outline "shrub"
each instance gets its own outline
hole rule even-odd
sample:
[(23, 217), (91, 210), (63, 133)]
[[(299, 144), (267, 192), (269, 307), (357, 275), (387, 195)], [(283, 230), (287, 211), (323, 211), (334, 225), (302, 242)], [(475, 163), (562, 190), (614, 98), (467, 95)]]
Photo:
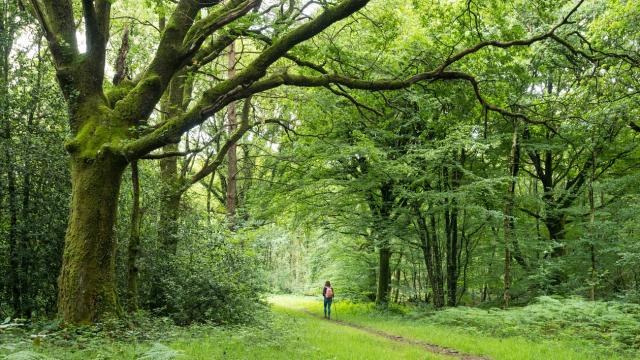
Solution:
[(154, 311), (159, 315), (169, 316), (178, 324), (183, 325), (196, 322), (231, 323), (238, 323), (250, 321), (261, 306), (260, 295), (265, 291), (264, 277), (259, 271), (255, 258), (234, 244), (210, 241), (206, 243), (192, 246), (187, 253), (182, 253), (163, 264), (156, 264), (162, 271), (162, 276), (154, 276), (154, 281), (158, 282), (157, 286), (162, 289), (160, 294), (163, 298), (158, 303), (152, 288), (147, 289), (146, 299), (163, 305)]

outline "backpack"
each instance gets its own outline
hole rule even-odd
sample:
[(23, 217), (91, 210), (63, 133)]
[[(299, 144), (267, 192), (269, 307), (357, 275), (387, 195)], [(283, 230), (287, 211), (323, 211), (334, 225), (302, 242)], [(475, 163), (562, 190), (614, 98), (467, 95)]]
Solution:
[(333, 291), (331, 287), (327, 287), (325, 293), (325, 297), (328, 298), (333, 298)]

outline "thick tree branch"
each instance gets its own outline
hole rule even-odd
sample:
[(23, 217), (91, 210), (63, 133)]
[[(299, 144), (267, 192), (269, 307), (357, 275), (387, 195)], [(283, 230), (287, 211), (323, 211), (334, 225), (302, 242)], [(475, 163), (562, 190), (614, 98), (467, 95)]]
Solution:
[(196, 54), (193, 58), (191, 65), (186, 68), (187, 71), (192, 72), (196, 71), (200, 68), (214, 60), (219, 57), (222, 52), (234, 41), (236, 40), (238, 36), (230, 34), (226, 34), (219, 37), (212, 42), (207, 46), (201, 48)]
[(312, 77), (286, 73), (275, 75), (264, 80), (257, 82), (248, 88), (247, 91), (252, 94), (268, 90), (283, 85), (288, 85), (304, 87), (312, 87), (327, 86), (330, 84), (339, 84), (352, 89), (356, 89), (373, 91), (388, 90), (398, 90), (407, 87), (420, 81), (451, 80), (463, 80), (470, 83), (479, 102), (487, 109), (508, 117), (517, 118), (533, 124), (545, 124), (546, 121), (534, 120), (521, 113), (512, 112), (497, 106), (486, 100), (481, 93), (478, 82), (473, 76), (462, 72), (454, 71), (444, 71), (437, 70), (429, 72), (421, 73), (406, 79), (394, 80), (365, 80), (350, 78), (335, 74), (329, 74)]
[(183, 42), (183, 47), (187, 49), (191, 53), (200, 48), (205, 39), (219, 29), (245, 15), (259, 4), (260, 0), (232, 0), (211, 13), (203, 19), (195, 23), (188, 31)]
[(145, 155), (146, 156), (141, 157), (141, 159), (150, 160), (154, 160), (172, 157), (185, 156), (197, 153), (203, 150), (202, 148), (197, 148), (199, 149), (195, 149), (187, 151), (170, 151), (157, 154), (153, 154), (153, 153)]
[(126, 60), (129, 50), (129, 31), (130, 23), (125, 24), (125, 25), (121, 39), (121, 45), (118, 51), (118, 55), (116, 59), (115, 72), (114, 76), (112, 81), (114, 85), (118, 85), (121, 81), (129, 76), (129, 72), (128, 68), (126, 64)]
[[(347, 17), (359, 10), (367, 4), (369, 0), (345, 0), (326, 10), (317, 17), (284, 35), (266, 49), (245, 69), (235, 77), (221, 83), (205, 92), (200, 102), (190, 111), (182, 116), (173, 119), (154, 131), (129, 144), (122, 150), (126, 158), (133, 159), (141, 156), (169, 142), (172, 138), (187, 131), (197, 125), (232, 101), (249, 96), (249, 92), (238, 98), (238, 92), (264, 76), (268, 67), (284, 55), (296, 45), (307, 40), (316, 35), (334, 23)], [(132, 99), (138, 99), (145, 94), (144, 87), (141, 82), (128, 97)], [(152, 106), (147, 112), (137, 114), (139, 118), (146, 118), (154, 106)], [(128, 101), (122, 107), (128, 107)], [(141, 102), (141, 99), (131, 103)]]
[(487, 47), (507, 48), (515, 46), (527, 46), (554, 36), (555, 31), (569, 22), (569, 18), (573, 15), (585, 0), (579, 0), (575, 6), (563, 17), (561, 21), (547, 32), (527, 39), (508, 41), (505, 42), (493, 40), (481, 42), (474, 46), (461, 51), (450, 57), (434, 71), (443, 71), (450, 65), (458, 61), (467, 56)]
[(570, 35), (576, 35), (582, 42), (587, 44), (590, 53), (575, 47), (566, 40), (561, 38), (554, 34), (550, 37), (570, 51), (573, 55), (580, 56), (594, 63), (610, 58), (615, 58), (620, 59), (633, 66), (640, 66), (640, 60), (634, 58), (628, 54), (610, 52), (594, 49), (591, 44), (583, 35), (576, 31), (569, 34)]
[(106, 0), (96, 0), (94, 6), (94, 0), (82, 0), (83, 15), (85, 23), (87, 48), (90, 59), (89, 63), (96, 62), (95, 70), (104, 71), (104, 61), (106, 46), (108, 39), (108, 28), (110, 9), (110, 2)]
[(526, 39), (506, 42), (494, 41), (487, 41), (462, 51), (451, 57), (435, 70), (415, 75), (409, 78), (398, 80), (366, 80), (350, 78), (335, 74), (325, 74), (314, 77), (308, 77), (287, 73), (277, 74), (261, 80), (265, 75), (268, 67), (280, 58), (287, 56), (288, 51), (296, 45), (314, 36), (334, 23), (349, 16), (368, 4), (367, 0), (346, 0), (326, 10), (316, 18), (284, 35), (269, 46), (250, 64), (235, 77), (221, 83), (205, 92), (197, 105), (190, 111), (167, 122), (159, 128), (136, 141), (129, 144), (122, 150), (127, 158), (132, 159), (139, 157), (169, 142), (171, 138), (189, 130), (220, 110), (233, 101), (283, 85), (289, 85), (309, 87), (326, 86), (333, 84), (343, 85), (352, 89), (375, 90), (396, 90), (407, 87), (419, 81), (450, 80), (464, 80), (471, 84), (479, 102), (487, 109), (509, 117), (518, 118), (533, 124), (546, 124), (546, 122), (529, 119), (526, 115), (506, 110), (491, 103), (482, 96), (477, 80), (471, 75), (457, 71), (444, 71), (450, 64), (489, 46), (504, 48), (516, 46), (526, 46), (549, 38), (561, 26), (567, 23), (569, 18), (583, 2), (582, 0), (556, 25), (546, 33)]
[(151, 63), (137, 81), (135, 87), (120, 101), (115, 105), (114, 115), (131, 123), (148, 118), (172, 78), (178, 70), (182, 68), (187, 60), (187, 52), (182, 46), (184, 38), (191, 27), (200, 7), (197, 1), (190, 0), (181, 0), (177, 5), (164, 29), (158, 48)]
[(29, 7), (45, 32), (56, 66), (58, 70), (65, 65), (72, 63), (78, 54), (77, 42), (75, 35), (75, 26), (73, 14), (73, 6), (71, 0), (30, 0), (30, 6)]
[(217, 152), (216, 156), (211, 163), (204, 167), (190, 178), (185, 184), (182, 191), (184, 191), (194, 184), (216, 171), (221, 164), (227, 154), (230, 147), (238, 142), (250, 127), (249, 124), (249, 114), (251, 107), (250, 98), (246, 98), (244, 102), (242, 114), (240, 123), (237, 129), (225, 142)]

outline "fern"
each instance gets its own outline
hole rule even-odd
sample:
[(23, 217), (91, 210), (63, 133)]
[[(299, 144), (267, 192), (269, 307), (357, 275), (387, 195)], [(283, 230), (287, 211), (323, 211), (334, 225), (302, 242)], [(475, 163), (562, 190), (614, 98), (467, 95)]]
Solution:
[(44, 355), (36, 352), (25, 350), (8, 355), (3, 359), (8, 360), (56, 360), (55, 358)]
[(183, 356), (184, 354), (182, 351), (176, 350), (169, 347), (160, 343), (154, 343), (150, 349), (139, 357), (138, 360), (170, 360), (178, 358)]

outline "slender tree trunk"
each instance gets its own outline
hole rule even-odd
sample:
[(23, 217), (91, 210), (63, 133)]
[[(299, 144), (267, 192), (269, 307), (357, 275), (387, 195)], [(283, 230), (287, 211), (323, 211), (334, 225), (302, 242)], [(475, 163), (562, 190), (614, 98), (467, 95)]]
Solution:
[[(456, 307), (458, 299), (458, 282), (460, 271), (460, 258), (462, 249), (459, 239), (459, 227), (458, 223), (459, 209), (455, 195), (445, 199), (445, 209), (444, 213), (445, 221), (446, 248), (447, 292), (447, 305)], [(454, 151), (452, 155), (453, 164), (444, 166), (442, 171), (443, 187), (446, 191), (455, 192), (460, 186), (463, 174), (459, 169), (464, 166), (466, 158), (466, 153), (464, 147)]]
[[(179, 241), (178, 233), (179, 229), (180, 208), (183, 192), (180, 186), (180, 177), (178, 171), (178, 157), (174, 156), (168, 156), (160, 160), (160, 169), (161, 181), (163, 188), (163, 195), (160, 199), (160, 235), (161, 249), (168, 255), (176, 254)], [(160, 105), (163, 113), (163, 121), (177, 116), (183, 112), (186, 108), (191, 95), (185, 96), (185, 91), (190, 93), (191, 89), (190, 84), (183, 70), (174, 75), (165, 93)], [(172, 139), (172, 143), (165, 145), (162, 150), (165, 154), (178, 152), (179, 148), (180, 137)], [(159, 20), (159, 29), (164, 30), (166, 18), (162, 15)]]
[(72, 155), (71, 164), (72, 192), (71, 209), (65, 241), (63, 261), (59, 282), (58, 308), (60, 314), (65, 321), (73, 323), (90, 323), (98, 320), (105, 314), (120, 314), (120, 309), (117, 299), (115, 271), (116, 240), (114, 230), (116, 218), (118, 197), (122, 175), (126, 165), (125, 161), (108, 154), (104, 154), (91, 160)]
[(444, 299), (444, 278), (442, 272), (443, 265), (440, 244), (437, 229), (435, 214), (431, 213), (430, 216), (431, 238), (431, 250), (433, 254), (434, 274), (435, 283), (432, 287), (434, 295), (434, 307), (439, 308), (443, 307), (445, 302)]
[(376, 298), (376, 303), (381, 304), (387, 303), (388, 299), (390, 282), (390, 265), (391, 251), (388, 244), (384, 241), (379, 250), (379, 263), (378, 280), (378, 284)]
[(457, 211), (455, 201), (451, 201), (450, 205), (452, 206), (452, 210), (445, 210), (447, 241), (447, 302), (448, 306), (456, 306), (457, 302), (457, 291), (458, 269), (457, 254), (458, 250)]
[(380, 223), (376, 224), (378, 240), (379, 253), (378, 276), (378, 283), (376, 297), (376, 303), (381, 304), (386, 304), (389, 298), (389, 294), (391, 277), (391, 270), (390, 266), (391, 250), (389, 240), (384, 229), (390, 218), (393, 204), (392, 183), (386, 183), (381, 186), (381, 202), (378, 213), (379, 217), (378, 220)]
[[(447, 252), (447, 304), (450, 306), (456, 306), (457, 302), (457, 285), (459, 272), (458, 253), (459, 249), (458, 232), (458, 208), (456, 198), (449, 198), (445, 207), (444, 215), (445, 219), (446, 248)], [(443, 169), (443, 173), (444, 189), (454, 191), (458, 188), (460, 181), (460, 175), (457, 169), (449, 170), (446, 165)], [(457, 155), (454, 151), (453, 158), (457, 161)]]
[(511, 251), (512, 244), (514, 243), (514, 228), (513, 213), (518, 172), (519, 172), (520, 154), (520, 148), (518, 138), (518, 124), (514, 121), (514, 126), (511, 150), (509, 158), (509, 172), (510, 178), (505, 201), (503, 222), (504, 232), (504, 285), (503, 294), (504, 306), (506, 309), (509, 305), (511, 297), (510, 291), (511, 285), (511, 260), (512, 256)]
[(37, 72), (35, 83), (31, 92), (31, 106), (29, 107), (26, 124), (26, 128), (27, 136), (23, 136), (23, 156), (24, 160), (22, 188), (22, 209), (20, 225), (20, 243), (19, 247), (20, 257), (20, 282), (22, 297), (22, 315), (26, 317), (30, 317), (33, 310), (33, 302), (35, 295), (32, 291), (31, 276), (34, 266), (31, 255), (34, 249), (32, 243), (32, 239), (30, 228), (32, 214), (31, 197), (32, 184), (31, 177), (31, 172), (32, 166), (31, 162), (32, 156), (31, 152), (32, 136), (34, 132), (34, 121), (35, 115), (40, 105), (39, 93), (42, 81), (43, 71), (41, 53), (41, 44), (42, 38), (38, 38), (37, 49), (37, 61), (36, 66)]
[(11, 304), (16, 316), (22, 315), (20, 277), (21, 251), (18, 241), (18, 204), (16, 183), (15, 166), (12, 150), (10, 144), (12, 138), (10, 121), (7, 117), (5, 125), (5, 138), (9, 144), (5, 144), (5, 155), (6, 159), (8, 203), (9, 217), (9, 232), (8, 236), (9, 248), (9, 276), (8, 276), (11, 292)]
[[(444, 302), (442, 285), (441, 274), (435, 269), (441, 267), (441, 264), (436, 261), (435, 253), (438, 252), (437, 238), (435, 238), (435, 234), (430, 234), (430, 232), (425, 219), (419, 210), (416, 210), (416, 214), (419, 231), (422, 242), (422, 248), (427, 277), (434, 295), (433, 298), (433, 304), (435, 308), (440, 308), (444, 306)], [(434, 247), (434, 241), (436, 242)]]
[[(235, 229), (236, 219), (237, 180), (236, 179), (238, 170), (237, 167), (237, 146), (234, 142), (229, 148), (227, 155), (228, 162), (227, 173), (227, 181), (226, 202), (227, 218), (229, 229)], [(228, 106), (228, 121), (227, 125), (229, 134), (231, 134), (237, 130), (237, 119), (236, 102), (231, 102)], [(229, 47), (228, 62), (228, 78), (233, 78), (236, 74), (236, 57), (235, 42), (232, 42)]]
[(588, 193), (590, 208), (589, 236), (590, 244), (589, 246), (591, 266), (590, 271), (590, 281), (591, 285), (590, 290), (590, 299), (595, 302), (596, 294), (596, 255), (594, 241), (595, 212), (596, 214), (593, 184), (595, 177), (595, 173), (596, 153), (592, 149), (593, 165), (591, 168), (590, 177), (588, 185)]
[(394, 303), (398, 303), (399, 295), (401, 269), (400, 268), (402, 257), (402, 253), (400, 253), (399, 256), (398, 262), (396, 266), (395, 274), (396, 284), (394, 294)]
[(137, 265), (137, 261), (140, 253), (140, 230), (142, 213), (140, 206), (140, 191), (138, 161), (132, 161), (131, 166), (132, 192), (133, 200), (131, 214), (130, 235), (128, 247), (127, 270), (127, 307), (130, 312), (138, 310), (138, 278), (139, 270)]
[(13, 16), (8, 2), (1, 7), (0, 21), (0, 112), (3, 135), (5, 140), (3, 157), (7, 178), (7, 193), (8, 197), (9, 225), (8, 241), (9, 245), (9, 270), (7, 285), (9, 298), (11, 299), (11, 305), (16, 315), (22, 315), (20, 277), (21, 256), (18, 241), (18, 205), (16, 181), (15, 166), (13, 153), (14, 149), (11, 145), (12, 139), (12, 126), (9, 114), (9, 77), (10, 65), (9, 56), (12, 48), (14, 31)]
[[(162, 249), (170, 255), (176, 254), (179, 241), (178, 234), (179, 230), (180, 208), (183, 192), (180, 186), (180, 176), (178, 170), (178, 156), (168, 156), (160, 160), (160, 172), (163, 189), (163, 194), (160, 199), (161, 203), (160, 214), (160, 227), (161, 245)], [(170, 118), (179, 114), (183, 111), (184, 92), (186, 83), (184, 74), (178, 72), (171, 82), (162, 101), (161, 105), (165, 114), (165, 118)], [(179, 149), (180, 137), (172, 140), (174, 143), (163, 146), (163, 152), (166, 154), (176, 153)]]
[[(32, 296), (30, 293), (30, 271), (31, 267), (30, 262), (30, 252), (31, 252), (29, 227), (31, 215), (31, 171), (29, 143), (30, 136), (25, 136), (23, 145), (26, 150), (24, 153), (24, 165), (22, 184), (22, 209), (19, 229), (20, 234), (19, 239), (18, 250), (20, 261), (19, 271), (21, 299), (21, 315), (27, 317), (31, 317), (32, 307), (31, 303)], [(32, 129), (33, 117), (33, 113), (30, 113), (27, 120), (27, 131), (30, 133)]]
[(468, 289), (468, 270), (471, 256), (471, 252), (470, 245), (471, 240), (466, 234), (465, 230), (465, 226), (463, 223), (461, 231), (461, 238), (462, 242), (460, 247), (464, 249), (464, 262), (462, 266), (463, 276), (463, 280), (462, 289), (458, 295), (457, 303), (459, 303), (464, 295)]
[(215, 172), (209, 175), (209, 179), (207, 193), (207, 199), (206, 203), (207, 213), (207, 225), (211, 227), (212, 221), (212, 214), (211, 216), (212, 210), (212, 201), (213, 183), (215, 176)]

